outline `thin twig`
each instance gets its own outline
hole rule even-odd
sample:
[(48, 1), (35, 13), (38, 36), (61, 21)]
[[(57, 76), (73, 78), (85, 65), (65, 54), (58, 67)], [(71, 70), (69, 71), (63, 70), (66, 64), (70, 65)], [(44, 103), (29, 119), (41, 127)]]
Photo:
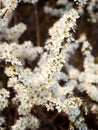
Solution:
[(34, 7), (35, 19), (36, 32), (36, 36), (37, 46), (40, 46), (40, 32), (39, 23), (39, 19), (37, 7), (37, 4), (35, 2)]

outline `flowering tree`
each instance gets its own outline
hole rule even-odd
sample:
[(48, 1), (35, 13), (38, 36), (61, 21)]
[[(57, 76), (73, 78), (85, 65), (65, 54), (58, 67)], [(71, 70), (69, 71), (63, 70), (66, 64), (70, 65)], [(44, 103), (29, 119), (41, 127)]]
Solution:
[[(34, 46), (31, 41), (25, 41), (21, 44), (19, 43), (19, 39), (22, 34), (27, 28), (24, 23), (19, 23), (12, 27), (8, 26), (12, 19), (14, 10), (18, 7), (20, 2), (27, 2), (34, 5), (35, 9), (37, 33), (37, 38), (39, 38), (38, 18), (37, 14), (36, 5), (37, 0), (0, 0), (1, 4), (0, 15), (0, 60), (1, 68), (4, 68), (3, 72), (7, 78), (6, 84), (1, 84), (0, 91), (0, 130), (34, 130), (40, 128), (42, 123), (40, 119), (36, 117), (33, 112), (35, 106), (41, 107), (45, 107), (49, 111), (57, 111), (57, 113), (62, 113), (62, 112), (66, 114), (70, 123), (68, 125), (68, 129), (71, 130), (77, 129), (82, 130), (88, 130), (94, 128), (90, 128), (87, 122), (87, 116), (90, 112), (96, 115), (98, 114), (98, 63), (95, 63), (96, 57), (93, 56), (92, 51), (92, 46), (89, 42), (87, 37), (86, 32), (80, 34), (77, 39), (75, 36), (77, 29), (78, 20), (85, 14), (85, 8), (88, 13), (90, 22), (96, 23), (98, 18), (97, 15), (98, 15), (97, 10), (94, 14), (94, 10), (98, 1), (96, 0), (76, 0), (72, 1), (68, 0), (58, 0), (55, 4), (55, 8), (44, 6), (44, 11), (54, 16), (61, 16), (53, 25), (49, 30), (49, 36), (45, 43), (44, 42), (44, 47), (39, 44), (40, 41), (38, 39), (38, 46)], [(74, 60), (76, 52), (81, 47), (81, 52), (84, 58), (83, 61), (83, 70), (79, 70), (79, 67), (76, 68), (72, 62), (71, 64), (71, 59)], [(8, 123), (7, 116), (5, 111), (10, 108), (11, 105), (14, 106), (15, 112), (11, 124)], [(31, 63), (34, 67), (32, 70), (26, 63)], [(85, 92), (88, 99), (89, 97), (89, 102), (85, 97), (81, 95)], [(64, 6), (60, 9), (56, 8), (59, 4)], [(38, 63), (35, 67), (33, 64), (35, 61)], [(95, 123), (98, 124), (97, 117)], [(61, 80), (63, 83), (62, 85)]]

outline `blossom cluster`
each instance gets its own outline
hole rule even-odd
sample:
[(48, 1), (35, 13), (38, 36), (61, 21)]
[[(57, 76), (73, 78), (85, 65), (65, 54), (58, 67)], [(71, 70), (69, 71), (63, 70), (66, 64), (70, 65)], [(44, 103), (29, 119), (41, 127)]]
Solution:
[[(89, 0), (91, 1), (87, 0), (74, 0), (74, 1), (78, 7), (79, 4), (78, 11), (80, 15), (86, 14), (85, 13), (84, 9), (83, 11), (83, 6), (87, 5), (86, 6), (86, 9), (89, 15), (88, 19), (87, 20), (91, 22), (96, 23), (98, 19), (98, 0)], [(56, 7), (54, 8), (48, 5), (45, 5), (44, 9), (45, 13), (48, 13), (52, 15), (53, 16), (57, 16), (55, 17), (60, 16), (61, 16), (67, 11), (74, 7), (74, 3), (72, 1), (68, 0), (57, 0)], [(57, 8), (60, 6), (61, 6), (61, 8)], [(96, 12), (95, 10), (96, 7)]]
[[(26, 29), (26, 25), (22, 23), (17, 24), (13, 27), (9, 28), (8, 25), (12, 17), (13, 13), (12, 13), (18, 5), (19, 2), (24, 1), (22, 2), (36, 3), (38, 0), (4, 0), (6, 1), (1, 0), (5, 7), (0, 10), (0, 44), (0, 64), (4, 63), (4, 74), (8, 77), (7, 85), (3, 87), (0, 87), (0, 129), (6, 129), (6, 120), (3, 114), (3, 110), (9, 106), (10, 102), (16, 107), (18, 115), (16, 118), (16, 121), (9, 127), (13, 130), (37, 129), (41, 123), (39, 119), (32, 114), (32, 111), (35, 105), (38, 106), (43, 106), (47, 108), (47, 111), (51, 110), (52, 111), (57, 110), (59, 114), (61, 111), (66, 113), (70, 121), (74, 127), (80, 130), (87, 130), (89, 129), (85, 120), (84, 114), (86, 116), (88, 112), (87, 107), (84, 100), (80, 97), (75, 95), (75, 88), (81, 93), (85, 92), (95, 103), (91, 102), (89, 106), (93, 113), (97, 113), (98, 106), (95, 102), (98, 102), (98, 65), (95, 61), (95, 57), (92, 54), (92, 47), (87, 39), (86, 34), (81, 34), (77, 41), (74, 37), (75, 31), (77, 24), (77, 20), (80, 16), (80, 10), (83, 10), (83, 5), (85, 5), (88, 0), (73, 0), (78, 4), (79, 8), (77, 9), (73, 8), (73, 4), (68, 4), (68, 11), (64, 10), (60, 19), (55, 22), (53, 26), (49, 30), (49, 37), (46, 41), (44, 47), (35, 47), (31, 41), (25, 41), (21, 44), (19, 44), (19, 38)], [(72, 57), (81, 45), (81, 52), (84, 56), (83, 65), (83, 71), (81, 71), (77, 68), (73, 67), (75, 66), (70, 63), (71, 56)], [(37, 57), (39, 58), (37, 65), (33, 69), (26, 65), (27, 62), (32, 63), (32, 66)], [(56, 4), (66, 4), (71, 2), (62, 0), (58, 0)], [(64, 85), (60, 84), (60, 81), (64, 81)], [(14, 96), (11, 96), (13, 90), (14, 92)], [(49, 12), (52, 12), (51, 8)]]

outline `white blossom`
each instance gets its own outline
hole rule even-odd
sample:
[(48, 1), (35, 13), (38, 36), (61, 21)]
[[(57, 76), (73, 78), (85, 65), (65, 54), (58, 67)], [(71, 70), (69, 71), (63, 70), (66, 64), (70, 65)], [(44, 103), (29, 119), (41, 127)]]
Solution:
[[(0, 29), (1, 33), (0, 34), (0, 63), (4, 62), (5, 66), (4, 72), (8, 78), (7, 84), (4, 88), (0, 88), (0, 110), (1, 114), (6, 107), (10, 107), (8, 105), (11, 99), (11, 103), (17, 106), (17, 110), (18, 116), (15, 123), (11, 126), (12, 130), (16, 130), (35, 129), (40, 126), (40, 120), (30, 114), (35, 105), (40, 106), (45, 106), (47, 109), (47, 111), (52, 110), (56, 110), (59, 112), (65, 112), (68, 116), (69, 120), (73, 123), (76, 128), (80, 130), (88, 130), (88, 127), (83, 116), (81, 113), (85, 111), (85, 114), (87, 114), (86, 107), (81, 110), (84, 105), (83, 99), (75, 95), (75, 89), (78, 89), (79, 92), (85, 92), (90, 98), (96, 102), (98, 102), (98, 64), (94, 62), (96, 58), (92, 54), (92, 47), (88, 41), (85, 34), (84, 34), (76, 41), (72, 33), (76, 31), (75, 30), (80, 13), (87, 1), (88, 0), (73, 0), (79, 5), (79, 10), (73, 8), (73, 2), (66, 1), (62, 0), (58, 0), (57, 3), (58, 5), (62, 4), (69, 5), (67, 10), (63, 9), (63, 14), (61, 9), (58, 11), (51, 8), (45, 8), (46, 12), (55, 15), (61, 14), (62, 13), (62, 17), (54, 23), (53, 27), (49, 28), (49, 37), (45, 43), (45, 47), (34, 47), (31, 41), (26, 41), (19, 45), (19, 38), (26, 29), (26, 25), (20, 23), (11, 28), (7, 27), (12, 16), (12, 13), (16, 8), (21, 1), (35, 4), (39, 0), (10, 0), (12, 1), (6, 0), (5, 1), (1, 0), (4, 6), (0, 11), (0, 24), (1, 22)], [(75, 52), (78, 47), (82, 43), (81, 52), (84, 56), (83, 63), (83, 70), (81, 71), (72, 64), (70, 63), (72, 55), (74, 57)], [(26, 66), (26, 60), (31, 63), (38, 57), (39, 59), (37, 65), (33, 70), (28, 66)], [(2, 125), (5, 121), (3, 117), (0, 117), (0, 129), (2, 129)], [(95, 107), (90, 104), (92, 107), (91, 111), (97, 111), (97, 106)], [(14, 90), (15, 93), (13, 98), (11, 95), (10, 89)], [(63, 85), (59, 82), (63, 80)], [(6, 40), (6, 42), (3, 42), (2, 39)], [(9, 100), (10, 97), (12, 98)], [(7, 17), (10, 16), (10, 18)]]

